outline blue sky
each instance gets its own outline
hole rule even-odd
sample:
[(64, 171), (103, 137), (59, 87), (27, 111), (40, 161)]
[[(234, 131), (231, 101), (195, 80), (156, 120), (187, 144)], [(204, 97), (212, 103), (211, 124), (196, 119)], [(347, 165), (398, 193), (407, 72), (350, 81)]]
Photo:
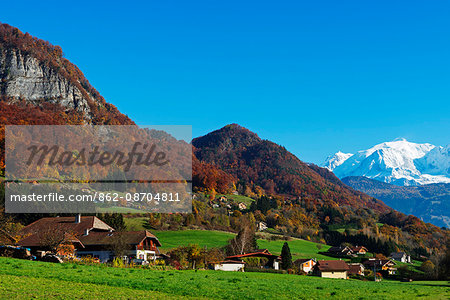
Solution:
[(328, 155), (338, 151), (351, 152), (400, 137), (413, 141), (444, 145), (450, 142), (450, 2), (442, 0), (426, 1), (163, 1), (100, 2), (28, 1), (2, 3), (0, 21), (17, 27), (23, 31), (61, 46), (67, 58), (79, 66), (89, 80), (107, 100), (115, 105), (139, 124), (185, 124), (193, 126), (193, 136), (199, 136), (230, 123), (237, 123), (285, 147), (304, 161), (319, 163)]

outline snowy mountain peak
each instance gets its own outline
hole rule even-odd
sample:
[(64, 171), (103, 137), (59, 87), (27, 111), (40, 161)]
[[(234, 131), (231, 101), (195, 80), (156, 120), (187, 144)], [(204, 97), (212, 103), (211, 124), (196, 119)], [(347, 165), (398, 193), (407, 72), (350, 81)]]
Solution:
[(419, 185), (431, 183), (446, 182), (450, 182), (450, 146), (445, 147), (437, 147), (428, 143), (413, 143), (401, 138), (390, 142), (386, 142), (378, 144), (366, 150), (362, 150), (353, 155), (340, 152), (327, 158), (323, 166), (334, 172), (337, 176), (341, 178), (349, 176), (363, 176), (385, 182), (400, 185)]
[(337, 167), (343, 163), (350, 157), (354, 154), (348, 153), (344, 153), (340, 151), (339, 151), (333, 155), (327, 157), (324, 163), (322, 166), (332, 171)]

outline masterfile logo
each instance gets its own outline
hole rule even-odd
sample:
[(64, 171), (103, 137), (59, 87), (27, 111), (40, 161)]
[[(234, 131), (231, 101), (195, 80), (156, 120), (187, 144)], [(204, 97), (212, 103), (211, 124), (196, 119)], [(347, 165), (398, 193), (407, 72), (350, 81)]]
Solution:
[[(6, 126), (5, 134), (6, 148), (5, 158), (6, 195), (6, 211), (15, 213), (32, 212), (91, 212), (95, 211), (158, 212), (191, 212), (192, 153), (191, 136), (185, 134), (191, 132), (190, 126), (172, 126), (153, 128), (149, 126), (95, 126), (91, 125), (49, 126), (42, 125), (34, 126), (13, 126)], [(178, 132), (183, 132), (184, 136), (179, 139), (175, 138)]]

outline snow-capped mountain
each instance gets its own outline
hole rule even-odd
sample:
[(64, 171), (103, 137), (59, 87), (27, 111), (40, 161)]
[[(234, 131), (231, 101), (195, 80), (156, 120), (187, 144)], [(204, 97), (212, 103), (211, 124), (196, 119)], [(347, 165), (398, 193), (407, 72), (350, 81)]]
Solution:
[(332, 155), (327, 157), (323, 166), (331, 171), (332, 171), (343, 163), (350, 157), (354, 154), (350, 153), (344, 153), (340, 151)]
[(391, 142), (387, 142), (376, 145), (370, 149), (358, 151), (356, 154), (346, 154), (339, 152), (334, 155), (327, 158), (323, 166), (334, 172), (340, 179), (349, 176), (363, 176), (385, 182), (394, 184), (407, 186), (412, 185), (420, 185), (434, 183), (450, 183), (450, 145), (446, 147), (438, 147), (427, 143), (421, 144), (409, 142), (404, 139), (398, 139)]
[(450, 145), (444, 147), (440, 146), (435, 148), (430, 151), (423, 157), (415, 161), (417, 167), (422, 173), (427, 174), (450, 177)]

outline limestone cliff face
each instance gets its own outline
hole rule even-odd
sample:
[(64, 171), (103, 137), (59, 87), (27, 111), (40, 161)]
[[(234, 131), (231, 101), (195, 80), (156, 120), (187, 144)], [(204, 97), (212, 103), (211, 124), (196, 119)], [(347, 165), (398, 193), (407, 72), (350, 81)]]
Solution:
[(65, 107), (82, 112), (89, 119), (90, 108), (88, 104), (88, 100), (77, 87), (72, 84), (55, 70), (38, 61), (37, 59), (29, 55), (24, 55), (19, 49), (8, 49), (0, 48), (0, 95), (17, 99), (22, 99), (31, 103), (36, 104), (43, 102), (57, 103)]

